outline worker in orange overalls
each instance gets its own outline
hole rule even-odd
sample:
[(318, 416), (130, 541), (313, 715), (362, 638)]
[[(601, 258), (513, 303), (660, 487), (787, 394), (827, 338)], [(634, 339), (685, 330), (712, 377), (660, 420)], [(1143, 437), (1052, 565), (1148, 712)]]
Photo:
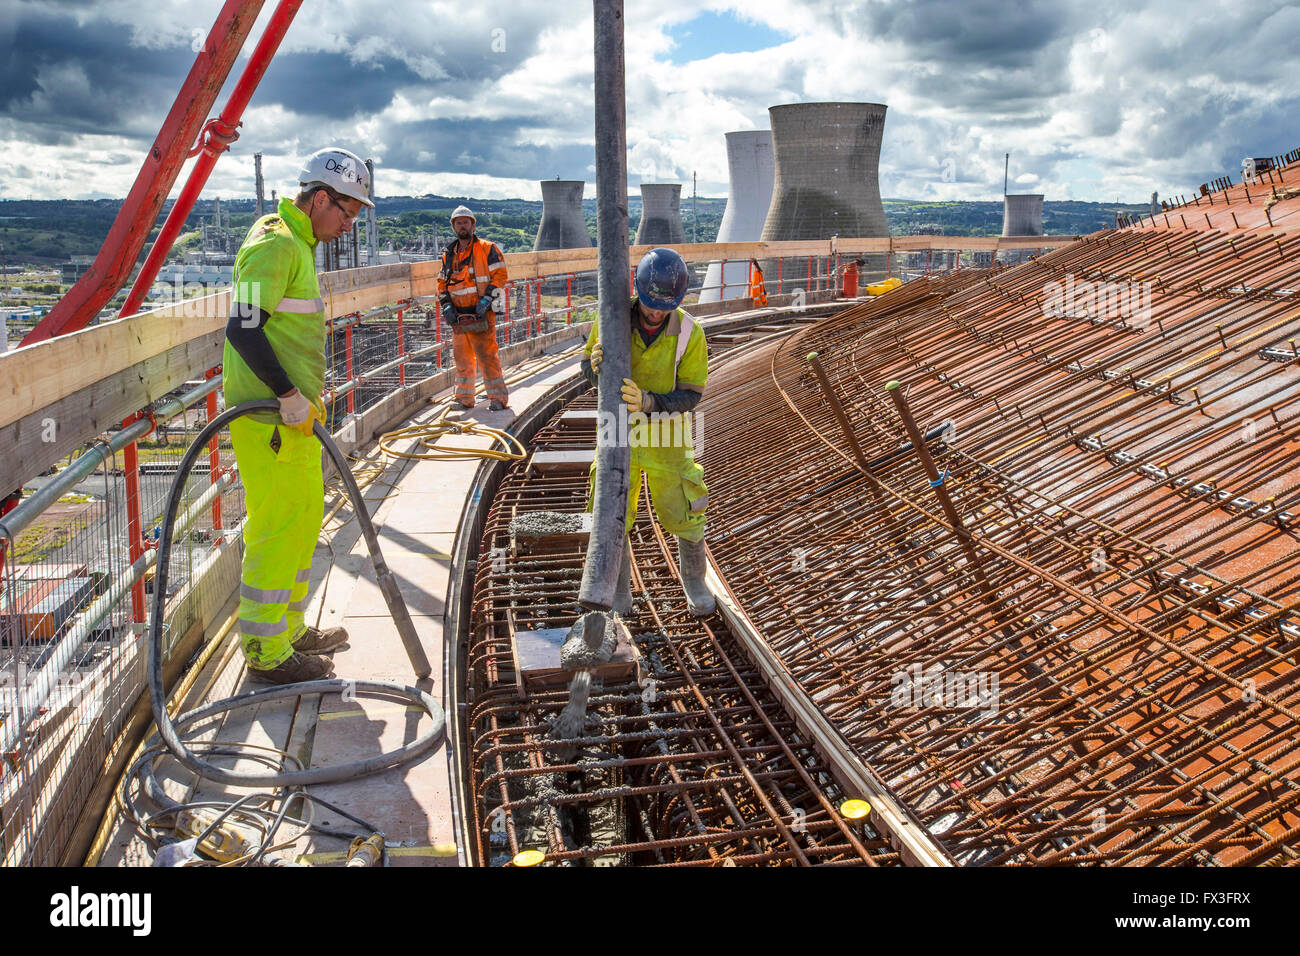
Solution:
[(460, 206), (452, 213), (451, 224), (458, 241), (445, 249), (437, 282), (438, 296), (443, 316), (453, 330), (453, 351), (456, 368), (454, 408), (465, 409), (475, 407), (476, 364), (481, 365), (485, 390), (493, 412), (508, 408), (508, 394), (499, 357), (495, 326), (496, 316), (504, 312), (507, 270), (500, 246), (476, 237), (476, 217), (466, 206)]
[(762, 308), (768, 306), (768, 296), (765, 288), (763, 272), (757, 260), (751, 258), (750, 281), (750, 297), (755, 308)]

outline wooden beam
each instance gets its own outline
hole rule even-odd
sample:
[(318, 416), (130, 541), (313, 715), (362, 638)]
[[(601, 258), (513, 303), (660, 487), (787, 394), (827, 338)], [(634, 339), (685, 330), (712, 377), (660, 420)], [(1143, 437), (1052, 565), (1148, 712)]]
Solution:
[[(0, 355), (0, 428), (20, 422), (36, 413), (187, 343), (223, 332), (231, 304), (228, 290), (210, 296), (189, 300), (155, 311), (115, 321)], [(733, 259), (820, 256), (866, 252), (938, 250), (995, 250), (1001, 248), (1049, 248), (1075, 241), (1074, 237), (963, 237), (917, 236), (791, 242), (688, 244), (675, 247), (689, 262), (698, 264), (719, 259)], [(343, 271), (321, 275), (322, 293), (331, 319), (409, 299), (434, 295), (439, 262), (431, 261)], [(506, 255), (512, 280), (594, 271), (598, 259), (595, 248)], [(651, 247), (638, 246), (631, 249), (633, 262)]]
[[(230, 312), (230, 289), (209, 296), (186, 300), (157, 310), (110, 322), (0, 355), (0, 427), (16, 422), (45, 407), (176, 347), (216, 332), (222, 335)], [(412, 297), (410, 263), (322, 274), (320, 283), (328, 320)]]
[(0, 355), (0, 426), (10, 424), (158, 354), (225, 327), (230, 308), (230, 290), (200, 299), (192, 299), (157, 311), (110, 322)]
[(90, 438), (120, 424), (127, 416), (159, 399), (185, 382), (202, 378), (207, 370), (220, 364), (224, 339), (224, 327), (158, 354), (97, 382), (78, 392), (67, 394), (48, 405), (0, 428), (0, 447), (6, 449), (6, 454), (0, 456), (0, 487), (11, 490), (79, 448)]
[(322, 274), (319, 278), (322, 297), (325, 301), (327, 319), (392, 304), (412, 297), (412, 264), (403, 263)]

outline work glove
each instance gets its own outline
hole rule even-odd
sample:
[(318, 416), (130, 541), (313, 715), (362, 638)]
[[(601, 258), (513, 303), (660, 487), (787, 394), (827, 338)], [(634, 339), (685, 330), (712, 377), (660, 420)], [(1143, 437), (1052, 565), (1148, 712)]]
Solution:
[(443, 320), (449, 324), (455, 325), (457, 319), (457, 313), (454, 307), (451, 303), (447, 303), (442, 306), (442, 314)]
[(314, 422), (323, 420), (323, 411), (318, 405), (307, 400), (301, 392), (296, 389), (290, 393), (279, 398), (281, 420), (285, 426), (292, 428), (305, 436), (312, 436)]
[(603, 348), (598, 340), (594, 345), (590, 357), (590, 363), (593, 374), (598, 374), (600, 366), (603, 360)]
[(652, 394), (644, 391), (633, 381), (629, 379), (624, 379), (621, 391), (622, 398), (630, 413), (641, 412), (649, 415), (654, 409), (654, 400)]
[(493, 301), (491, 296), (482, 296), (479, 301), (476, 308), (476, 313), (479, 319), (483, 319), (492, 308)]

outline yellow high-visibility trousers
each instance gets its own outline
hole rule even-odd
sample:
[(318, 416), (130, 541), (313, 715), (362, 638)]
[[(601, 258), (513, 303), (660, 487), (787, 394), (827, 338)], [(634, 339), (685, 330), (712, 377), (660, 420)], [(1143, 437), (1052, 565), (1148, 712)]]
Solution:
[(250, 668), (272, 669), (292, 656), (292, 643), (306, 630), (305, 619), (311, 562), (323, 521), (324, 497), (321, 442), (283, 425), (261, 423), (247, 416), (231, 422), (231, 437), (245, 492), (246, 519), (238, 623), (242, 647)]
[[(631, 451), (630, 483), (626, 519), (626, 531), (630, 532), (636, 521), (643, 474), (647, 481), (654, 514), (665, 531), (689, 542), (699, 542), (706, 532), (708, 491), (703, 479), (703, 468), (690, 456), (674, 450), (665, 453), (658, 449), (633, 447)], [(594, 461), (589, 472), (588, 513), (593, 509), (596, 468)]]

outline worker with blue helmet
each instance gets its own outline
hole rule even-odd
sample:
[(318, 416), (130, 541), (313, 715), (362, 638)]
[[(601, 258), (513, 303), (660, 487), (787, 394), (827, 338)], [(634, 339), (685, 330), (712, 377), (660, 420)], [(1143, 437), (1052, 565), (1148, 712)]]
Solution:
[[(622, 397), (630, 416), (631, 471), (626, 527), (629, 532), (637, 515), (643, 473), (646, 479), (654, 512), (663, 528), (677, 537), (680, 570), (690, 612), (698, 616), (709, 616), (717, 606), (705, 582), (705, 540), (708, 491), (703, 479), (703, 470), (694, 457), (691, 414), (703, 396), (708, 374), (708, 357), (704, 331), (681, 306), (689, 285), (689, 269), (680, 255), (671, 249), (655, 248), (644, 256), (635, 273), (636, 296), (630, 300), (629, 319), (632, 327), (630, 377), (622, 381)], [(584, 350), (582, 370), (594, 386), (603, 356), (598, 324), (594, 324)], [(614, 607), (621, 614), (631, 613), (630, 548), (625, 544)], [(594, 490), (595, 467), (593, 463), (590, 488)]]

